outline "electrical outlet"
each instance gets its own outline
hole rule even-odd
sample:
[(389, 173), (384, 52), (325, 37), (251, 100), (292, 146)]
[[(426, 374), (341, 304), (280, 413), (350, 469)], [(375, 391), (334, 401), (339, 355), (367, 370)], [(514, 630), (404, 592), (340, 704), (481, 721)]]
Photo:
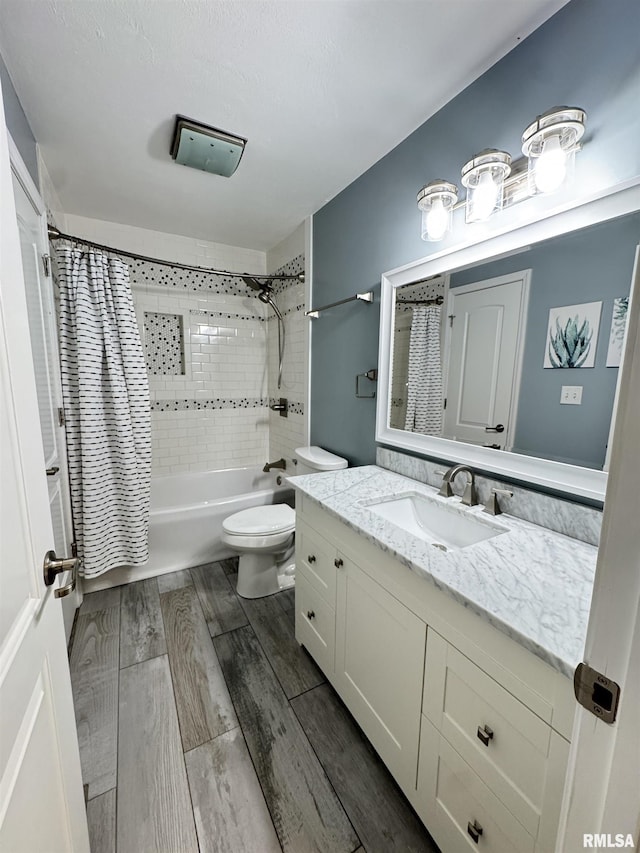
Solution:
[(560, 404), (581, 405), (583, 386), (562, 386)]

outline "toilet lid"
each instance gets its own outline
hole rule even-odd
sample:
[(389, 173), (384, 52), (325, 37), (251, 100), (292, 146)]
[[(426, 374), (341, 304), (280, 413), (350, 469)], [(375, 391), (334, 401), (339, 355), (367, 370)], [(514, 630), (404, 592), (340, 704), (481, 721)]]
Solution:
[(223, 531), (238, 535), (265, 535), (286, 532), (295, 528), (295, 513), (293, 509), (285, 504), (272, 505), (255, 507), (240, 511), (230, 516), (223, 521)]

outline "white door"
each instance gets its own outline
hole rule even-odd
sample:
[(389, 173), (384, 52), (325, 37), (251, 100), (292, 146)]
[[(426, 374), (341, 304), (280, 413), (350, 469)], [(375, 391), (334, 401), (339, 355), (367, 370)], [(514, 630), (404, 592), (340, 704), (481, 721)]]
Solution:
[(513, 443), (521, 362), (524, 339), (525, 319), (530, 271), (526, 271), (450, 289), (447, 313), (450, 321), (446, 396), (443, 431), (444, 437), (475, 444), (510, 450)]
[[(10, 141), (10, 156), (27, 304), (41, 428), (55, 549), (57, 554), (71, 554), (72, 526), (65, 446), (64, 427), (62, 423), (62, 399), (56, 331), (56, 321), (53, 284), (47, 252), (46, 219), (44, 204), (19, 155)], [(62, 600), (66, 639), (70, 636), (75, 611), (81, 602), (79, 588)]]
[[(89, 843), (82, 787), (79, 754), (60, 601), (54, 597), (53, 588), (44, 585), (42, 566), (45, 553), (54, 546), (32, 356), (5, 122), (0, 120), (0, 595), (0, 850), (7, 853), (89, 853)], [(0, 96), (0, 117), (4, 112)]]
[(625, 345), (617, 392), (617, 406), (614, 420), (610, 471), (607, 482), (602, 529), (584, 656), (586, 663), (622, 687), (617, 720), (608, 725), (577, 704), (557, 848), (558, 853), (598, 846), (593, 838), (587, 841), (584, 834), (605, 836), (602, 845), (640, 849), (640, 592), (640, 526), (638, 522), (640, 467), (638, 440), (640, 424), (640, 264), (636, 259), (628, 313)]

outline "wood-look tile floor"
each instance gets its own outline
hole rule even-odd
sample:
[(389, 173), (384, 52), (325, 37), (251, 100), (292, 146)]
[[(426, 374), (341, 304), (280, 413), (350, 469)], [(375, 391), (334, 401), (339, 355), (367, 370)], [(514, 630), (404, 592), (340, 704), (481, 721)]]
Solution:
[(341, 701), (294, 636), (295, 591), (288, 590), (265, 599), (246, 601), (235, 594), (237, 561), (227, 560), (85, 596), (75, 627), (70, 662), (92, 853), (419, 853), (437, 853), (436, 846)]

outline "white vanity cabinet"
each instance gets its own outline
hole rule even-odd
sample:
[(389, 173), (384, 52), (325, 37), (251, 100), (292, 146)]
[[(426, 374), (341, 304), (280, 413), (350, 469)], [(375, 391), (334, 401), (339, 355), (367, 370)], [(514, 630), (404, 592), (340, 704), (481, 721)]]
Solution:
[(346, 559), (337, 576), (336, 653), (334, 686), (385, 763), (403, 789), (416, 787), (416, 757), (419, 745), (420, 721), (426, 633), (426, 624), (385, 590), (353, 561)]
[(400, 785), (415, 788), (417, 755), (419, 742), (426, 632), (426, 624), (388, 593), (342, 550), (331, 546), (329, 540), (302, 520), (296, 519), (296, 637), (305, 646), (332, 683)]
[(571, 683), (566, 677), (456, 601), (299, 493), (297, 501), (296, 544), (296, 637), (312, 655), (360, 725), (444, 853), (479, 850), (495, 853), (550, 853), (554, 850), (574, 706)]

